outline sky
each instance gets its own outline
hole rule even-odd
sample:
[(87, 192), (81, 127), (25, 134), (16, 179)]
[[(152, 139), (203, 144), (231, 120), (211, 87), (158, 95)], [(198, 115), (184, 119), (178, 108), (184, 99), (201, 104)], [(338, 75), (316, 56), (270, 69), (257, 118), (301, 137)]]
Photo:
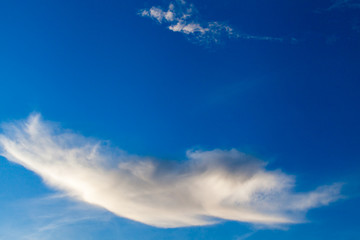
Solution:
[(360, 166), (358, 146), (360, 142), (360, 0), (275, 1), (255, 0), (204, 0), (43, 1), (0, 1), (0, 239), (39, 240), (182, 239), (229, 239), (234, 240), (295, 239), (359, 239)]

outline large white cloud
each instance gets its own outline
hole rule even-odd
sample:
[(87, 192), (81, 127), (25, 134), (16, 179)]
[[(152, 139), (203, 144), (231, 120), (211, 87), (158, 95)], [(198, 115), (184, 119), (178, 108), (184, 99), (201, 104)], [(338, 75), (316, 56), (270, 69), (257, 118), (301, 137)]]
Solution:
[(294, 178), (278, 170), (274, 171), (267, 170), (265, 162), (253, 158), (236, 150), (187, 151), (187, 160), (180, 163), (160, 160), (128, 154), (121, 150), (111, 148), (99, 142), (62, 129), (55, 124), (43, 121), (39, 114), (33, 114), (27, 120), (4, 124), (0, 140), (1, 155), (13, 162), (19, 164), (41, 176), (48, 185), (66, 193), (70, 196), (82, 201), (102, 207), (122, 217), (159, 227), (178, 227), (213, 224), (223, 219), (271, 225), (275, 224), (300, 222), (304, 213), (311, 208), (325, 205), (339, 198), (340, 185), (323, 186), (307, 193), (297, 193), (293, 192)]

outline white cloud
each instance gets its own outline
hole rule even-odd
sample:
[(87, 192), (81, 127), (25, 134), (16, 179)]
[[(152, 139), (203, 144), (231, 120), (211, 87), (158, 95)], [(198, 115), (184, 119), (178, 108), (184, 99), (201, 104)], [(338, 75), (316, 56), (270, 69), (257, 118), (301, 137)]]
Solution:
[(257, 36), (236, 32), (233, 28), (226, 24), (215, 21), (205, 21), (200, 19), (199, 15), (194, 6), (183, 1), (179, 0), (169, 4), (167, 11), (159, 7), (152, 7), (149, 9), (143, 9), (138, 14), (144, 17), (149, 17), (162, 24), (166, 24), (168, 29), (175, 32), (179, 32), (185, 34), (189, 38), (203, 44), (217, 43), (221, 42), (221, 39), (225, 37), (230, 38), (235, 38), (259, 40), (282, 41), (282, 39), (280, 38)]
[(1, 155), (13, 162), (19, 164), (41, 176), (47, 185), (64, 192), (74, 198), (106, 209), (119, 216), (157, 227), (178, 227), (214, 224), (222, 219), (268, 225), (300, 222), (304, 213), (309, 209), (325, 205), (339, 198), (340, 185), (336, 184), (322, 187), (307, 193), (297, 193), (293, 191), (294, 178), (278, 170), (272, 171), (266, 169), (266, 163), (236, 150), (187, 151), (187, 160), (182, 163), (163, 161), (153, 158), (130, 155), (121, 150), (111, 148), (99, 142), (62, 129), (51, 123), (43, 121), (39, 114), (33, 114), (25, 121), (9, 123), (3, 126), (4, 131), (0, 138)]

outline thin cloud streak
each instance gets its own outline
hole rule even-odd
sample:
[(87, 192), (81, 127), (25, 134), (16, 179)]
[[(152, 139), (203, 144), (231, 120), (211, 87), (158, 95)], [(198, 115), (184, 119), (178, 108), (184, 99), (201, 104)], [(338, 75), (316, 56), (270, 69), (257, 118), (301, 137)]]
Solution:
[(10, 161), (19, 164), (41, 176), (46, 184), (77, 199), (106, 209), (116, 215), (153, 226), (167, 228), (215, 224), (223, 219), (259, 224), (271, 225), (302, 222), (304, 215), (309, 209), (326, 205), (340, 198), (340, 185), (336, 184), (320, 187), (308, 193), (297, 193), (293, 191), (295, 185), (294, 178), (278, 170), (272, 171), (266, 169), (266, 163), (236, 150), (187, 151), (187, 161), (181, 163), (160, 161), (154, 158), (131, 155), (121, 150), (106, 146), (100, 142), (62, 129), (52, 123), (42, 121), (40, 114), (33, 114), (27, 120), (3, 124), (3, 132), (0, 136), (0, 154)]
[(333, 3), (327, 10), (332, 10), (342, 8), (360, 8), (360, 0), (335, 0)]
[(149, 9), (144, 9), (139, 12), (139, 15), (143, 17), (149, 17), (161, 24), (165, 24), (170, 31), (182, 33), (191, 40), (201, 44), (220, 43), (225, 38), (237, 38), (250, 40), (284, 41), (282, 38), (278, 38), (266, 36), (256, 36), (235, 31), (230, 25), (216, 21), (205, 21), (201, 19), (193, 4), (188, 4), (183, 0), (179, 0), (169, 4), (168, 10), (158, 7), (152, 7)]
[[(11, 212), (15, 214), (7, 214), (6, 223), (5, 226), (0, 226), (0, 239), (36, 240), (69, 239), (69, 231), (73, 231), (73, 226), (80, 226), (86, 224), (96, 224), (109, 222), (113, 217), (113, 215), (102, 208), (97, 208), (91, 205), (69, 199), (67, 194), (54, 194), (36, 198), (30, 198), (12, 201), (12, 202), (5, 205), (6, 211), (7, 213)], [(82, 236), (90, 236), (91, 231), (82, 234)]]

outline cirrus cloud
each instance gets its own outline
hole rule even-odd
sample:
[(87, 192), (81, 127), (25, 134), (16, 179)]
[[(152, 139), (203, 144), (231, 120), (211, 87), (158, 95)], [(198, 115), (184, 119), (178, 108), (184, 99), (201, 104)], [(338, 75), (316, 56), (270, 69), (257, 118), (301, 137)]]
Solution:
[(183, 33), (189, 40), (202, 44), (220, 43), (223, 38), (236, 38), (257, 40), (278, 41), (283, 41), (283, 39), (274, 37), (264, 36), (258, 36), (237, 32), (230, 25), (216, 21), (206, 21), (201, 19), (198, 12), (193, 4), (189, 4), (182, 0), (177, 0), (169, 4), (168, 9), (153, 6), (149, 9), (144, 9), (139, 12), (139, 15), (143, 17), (148, 17), (156, 21), (161, 24), (165, 24), (170, 31)]
[(333, 3), (327, 10), (332, 10), (342, 8), (352, 8), (359, 9), (360, 7), (360, 0), (334, 0)]
[(8, 123), (3, 125), (3, 132), (0, 136), (0, 154), (10, 161), (21, 165), (39, 175), (49, 186), (66, 193), (71, 197), (106, 209), (116, 215), (153, 226), (166, 228), (215, 224), (222, 220), (231, 220), (256, 224), (274, 225), (288, 223), (297, 223), (303, 221), (303, 216), (309, 209), (326, 205), (338, 199), (341, 186), (337, 184), (320, 187), (310, 192), (300, 193), (294, 191), (294, 177), (286, 174), (279, 170), (266, 170), (266, 163), (234, 149), (229, 150), (195, 151), (190, 149), (187, 153), (187, 160), (182, 162), (171, 162), (129, 154), (121, 150), (106, 146), (100, 142), (63, 129), (52, 123), (44, 121), (39, 114), (33, 114), (27, 120)]

